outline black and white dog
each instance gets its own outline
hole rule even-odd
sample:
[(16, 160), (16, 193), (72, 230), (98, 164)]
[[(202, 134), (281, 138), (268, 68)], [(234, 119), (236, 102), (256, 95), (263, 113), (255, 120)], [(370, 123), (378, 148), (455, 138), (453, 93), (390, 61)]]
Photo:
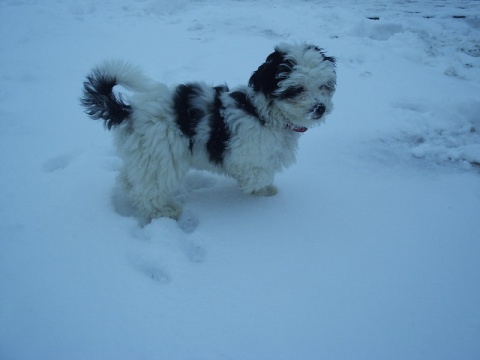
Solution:
[[(298, 140), (301, 134), (311, 127), (320, 124), (333, 109), (332, 98), (336, 85), (335, 59), (326, 55), (320, 47), (304, 44), (281, 44), (252, 75), (247, 86), (237, 87), (231, 91), (224, 85), (212, 87), (202, 82), (194, 82), (171, 87), (148, 78), (137, 68), (125, 62), (107, 62), (93, 70), (84, 84), (84, 90), (81, 102), (92, 119), (104, 119), (107, 129), (114, 129), (115, 141), (124, 164), (117, 178), (128, 198), (145, 218), (166, 217), (179, 218), (182, 207), (171, 198), (182, 185), (185, 176), (190, 168), (208, 170), (230, 176), (236, 179), (242, 191), (249, 194), (270, 196), (276, 194), (277, 190), (273, 183), (275, 173), (294, 163)], [(126, 100), (113, 90), (117, 84), (134, 93)]]

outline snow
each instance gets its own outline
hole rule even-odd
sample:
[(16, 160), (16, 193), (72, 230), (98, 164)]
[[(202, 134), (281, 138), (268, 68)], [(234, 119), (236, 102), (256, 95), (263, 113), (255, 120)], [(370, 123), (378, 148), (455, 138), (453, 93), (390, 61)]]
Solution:
[[(0, 302), (0, 356), (1, 360), (109, 359), (230, 360), (353, 359), (480, 359), (480, 1), (390, 1), (356, 0), (334, 1), (147, 0), (141, 1), (10, 0), (0, 2)], [(148, 75), (171, 84), (199, 79), (213, 83), (244, 84), (277, 43), (284, 41), (314, 42), (338, 59), (338, 82), (334, 110), (325, 124), (302, 135), (297, 164), (277, 176), (278, 195), (269, 199), (243, 195), (233, 180), (203, 172), (191, 172), (181, 197), (186, 214), (178, 223), (167, 218), (140, 225), (114, 183), (119, 161), (108, 132), (85, 116), (79, 104), (82, 82), (92, 66), (107, 59), (125, 58), (143, 67)]]

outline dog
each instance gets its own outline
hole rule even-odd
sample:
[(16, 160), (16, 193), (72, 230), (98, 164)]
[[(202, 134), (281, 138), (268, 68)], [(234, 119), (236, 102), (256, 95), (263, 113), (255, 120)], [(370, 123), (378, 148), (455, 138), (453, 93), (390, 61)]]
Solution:
[[(240, 86), (230, 91), (226, 85), (210, 86), (203, 82), (194, 82), (171, 86), (150, 79), (137, 67), (123, 61), (109, 61), (93, 69), (84, 83), (81, 101), (87, 115), (95, 120), (102, 119), (108, 129), (114, 131), (114, 140), (123, 164), (118, 176), (118, 181), (130, 202), (137, 208), (141, 216), (149, 220), (159, 217), (179, 218), (182, 212), (181, 205), (172, 198), (183, 184), (183, 180), (190, 168), (207, 170), (234, 178), (244, 193), (256, 195), (271, 196), (278, 192), (273, 180), (275, 174), (295, 162), (299, 136), (310, 128), (324, 122), (325, 118), (333, 109), (332, 97), (336, 89), (336, 58), (327, 56), (322, 48), (308, 44), (284, 44), (279, 44), (251, 76), (247, 86)], [(118, 84), (130, 92), (128, 97), (114, 89)]]

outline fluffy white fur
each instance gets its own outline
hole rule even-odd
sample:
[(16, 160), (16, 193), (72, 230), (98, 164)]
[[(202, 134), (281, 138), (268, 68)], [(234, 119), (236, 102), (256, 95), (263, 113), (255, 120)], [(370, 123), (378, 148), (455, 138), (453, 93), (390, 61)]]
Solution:
[[(171, 87), (148, 78), (137, 68), (125, 62), (107, 62), (97, 68), (85, 84), (86, 90), (82, 102), (91, 117), (108, 121), (119, 103), (128, 111), (128, 116), (121, 117), (111, 124), (119, 154), (124, 162), (117, 179), (130, 200), (145, 218), (166, 217), (179, 218), (182, 207), (171, 198), (182, 185), (189, 168), (213, 171), (236, 179), (242, 191), (249, 194), (270, 196), (277, 192), (274, 182), (274, 174), (294, 163), (298, 140), (302, 132), (323, 122), (326, 116), (333, 109), (332, 98), (336, 83), (335, 60), (325, 55), (321, 49), (307, 44), (281, 44), (252, 77), (249, 85), (236, 88), (231, 91), (224, 89), (219, 90), (201, 82), (189, 84), (196, 91), (185, 98), (188, 103), (188, 112), (194, 109), (203, 116), (190, 120), (180, 120), (189, 125), (195, 135), (187, 134), (179, 123), (178, 104), (175, 108), (175, 97), (179, 98), (177, 86)], [(112, 91), (114, 85), (120, 85), (133, 93), (126, 102)], [(224, 128), (222, 141), (213, 139), (216, 115)], [(110, 80), (110, 93), (98, 90)], [(237, 94), (245, 101), (240, 101), (231, 94)], [(213, 150), (208, 146), (210, 139), (215, 146)], [(219, 160), (214, 160), (215, 151)]]

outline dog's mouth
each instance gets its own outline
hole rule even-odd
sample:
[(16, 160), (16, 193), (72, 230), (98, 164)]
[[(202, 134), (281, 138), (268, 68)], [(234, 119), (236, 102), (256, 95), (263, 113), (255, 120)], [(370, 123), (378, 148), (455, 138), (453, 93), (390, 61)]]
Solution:
[(299, 126), (297, 126), (289, 122), (290, 123), (287, 123), (286, 127), (291, 130), (297, 132), (302, 133), (307, 131), (308, 129), (307, 127)]

